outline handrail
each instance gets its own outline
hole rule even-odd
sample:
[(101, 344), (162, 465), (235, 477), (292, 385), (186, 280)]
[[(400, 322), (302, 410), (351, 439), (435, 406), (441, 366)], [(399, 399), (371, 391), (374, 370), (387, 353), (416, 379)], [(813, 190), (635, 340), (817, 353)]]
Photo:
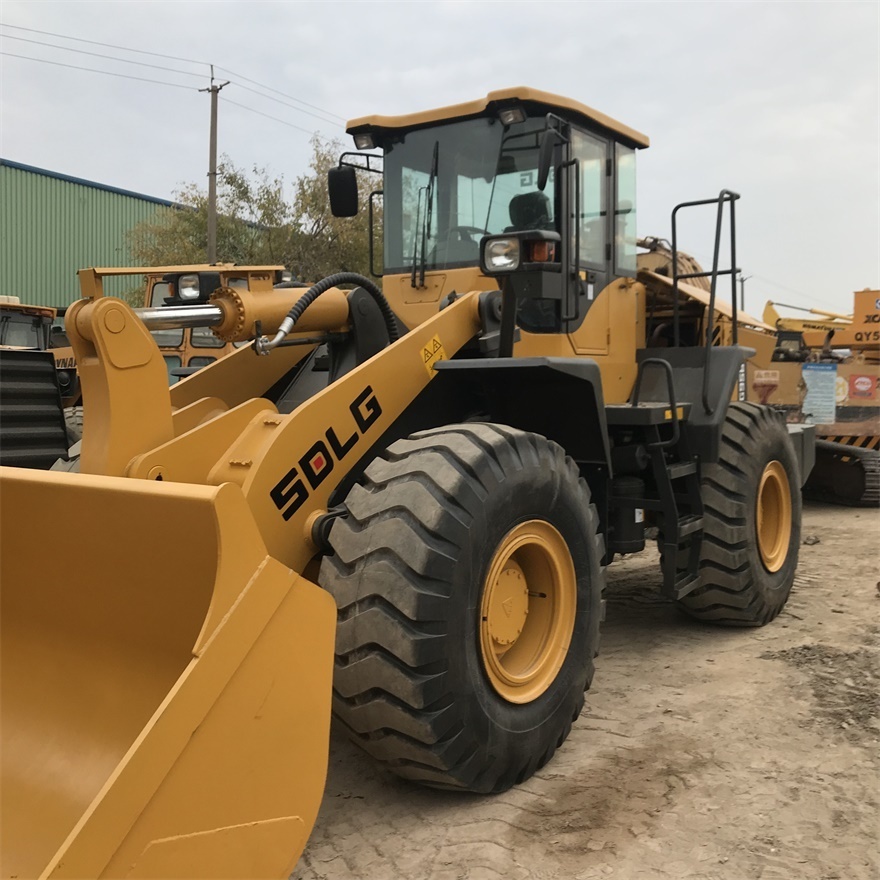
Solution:
[[(560, 310), (560, 318), (564, 321), (570, 321), (577, 317), (577, 302), (578, 280), (580, 276), (580, 224), (581, 190), (580, 159), (572, 158), (558, 165), (558, 172), (570, 168), (575, 168), (575, 202), (574, 206), (575, 232), (574, 254), (572, 260), (572, 255), (567, 252), (570, 247), (570, 237), (566, 237), (567, 243), (563, 245), (563, 252), (562, 256), (567, 262), (565, 271), (569, 281), (564, 289), (570, 289), (570, 280), (573, 275), (575, 282), (575, 296), (564, 298)], [(572, 215), (571, 207), (566, 205), (570, 217)], [(574, 308), (572, 309), (572, 300), (574, 300)]]
[(680, 426), (674, 388), (674, 375), (670, 363), (662, 358), (646, 358), (640, 362), (631, 401), (631, 407), (637, 407), (639, 403), (640, 392), (643, 375), (647, 366), (657, 366), (663, 369), (666, 375), (667, 386), (672, 424), (672, 436), (666, 440), (647, 444), (648, 448), (661, 449), (671, 447), (678, 443), (680, 432)]
[[(717, 281), (719, 275), (730, 275), (731, 279), (732, 327), (733, 344), (738, 344), (738, 324), (736, 286), (736, 277), (741, 271), (736, 265), (735, 203), (741, 196), (737, 193), (723, 188), (716, 198), (684, 202), (676, 206), (672, 212), (672, 254), (674, 347), (680, 347), (679, 293), (678, 282), (683, 279), (710, 277), (710, 297), (707, 311), (705, 348), (706, 352), (702, 388), (702, 401), (705, 412), (710, 415), (715, 411), (708, 399), (708, 381), (713, 329), (715, 321), (715, 308)], [(678, 211), (683, 208), (710, 204), (718, 204), (712, 270), (707, 272), (678, 273), (677, 232), (676, 219)], [(730, 204), (730, 241), (731, 269), (719, 270), (720, 246), (723, 219), (723, 210), (726, 203)]]

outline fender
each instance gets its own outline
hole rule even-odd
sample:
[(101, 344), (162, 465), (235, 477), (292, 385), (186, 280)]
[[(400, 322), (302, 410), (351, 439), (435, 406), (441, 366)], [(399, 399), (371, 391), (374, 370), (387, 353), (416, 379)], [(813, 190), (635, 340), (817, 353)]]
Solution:
[(450, 389), (457, 383), (480, 387), (492, 421), (540, 434), (557, 443), (577, 462), (601, 465), (610, 469), (610, 453), (600, 369), (594, 360), (585, 358), (534, 357), (445, 360), (433, 364), (439, 375), (437, 381)]

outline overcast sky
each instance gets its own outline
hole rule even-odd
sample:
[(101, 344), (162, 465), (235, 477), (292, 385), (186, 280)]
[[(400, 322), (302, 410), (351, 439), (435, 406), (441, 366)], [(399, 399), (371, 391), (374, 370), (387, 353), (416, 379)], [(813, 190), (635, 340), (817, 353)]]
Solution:
[[(670, 210), (679, 201), (709, 197), (728, 187), (742, 194), (737, 210), (738, 262), (746, 276), (747, 309), (759, 313), (766, 299), (850, 311), (852, 290), (880, 286), (880, 2), (833, 2), (489, 2), (211, 2), (116, 0), (105, 2), (3, 0), (0, 11), (0, 154), (4, 158), (168, 199), (185, 183), (206, 184), (209, 121), (208, 64), (215, 64), (218, 81), (232, 81), (221, 93), (219, 147), (239, 167), (261, 166), (289, 181), (307, 169), (311, 134), (344, 138), (344, 120), (371, 113), (396, 114), (470, 100), (500, 87), (527, 85), (575, 98), (649, 135), (653, 146), (639, 155), (638, 212), (640, 235), (670, 236)], [(681, 246), (709, 264), (713, 218), (710, 211), (683, 225)], [(70, 66), (177, 84), (171, 86), (78, 70)], [(140, 64), (107, 60), (106, 54)]]

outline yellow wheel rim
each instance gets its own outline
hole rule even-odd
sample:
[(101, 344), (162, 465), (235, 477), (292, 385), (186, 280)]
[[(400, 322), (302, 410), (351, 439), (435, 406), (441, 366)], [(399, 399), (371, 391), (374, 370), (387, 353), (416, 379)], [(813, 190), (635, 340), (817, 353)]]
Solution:
[(532, 520), (518, 525), (505, 535), (492, 558), (483, 587), (480, 626), (480, 646), (485, 670), (494, 690), (507, 701), (519, 704), (531, 702), (545, 692), (555, 679), (566, 657), (573, 634), (577, 600), (577, 584), (574, 566), (567, 544), (556, 528), (543, 520)]
[(764, 567), (770, 572), (776, 572), (782, 567), (787, 556), (792, 529), (792, 508), (789, 481), (782, 463), (774, 460), (767, 464), (763, 472), (758, 489), (756, 507), (757, 535), (759, 550)]

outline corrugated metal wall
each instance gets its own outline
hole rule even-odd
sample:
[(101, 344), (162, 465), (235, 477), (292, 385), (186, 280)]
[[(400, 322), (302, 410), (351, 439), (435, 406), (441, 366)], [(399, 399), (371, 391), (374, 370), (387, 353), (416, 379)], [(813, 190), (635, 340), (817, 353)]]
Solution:
[[(19, 296), (23, 302), (40, 305), (65, 306), (79, 298), (77, 269), (95, 266), (120, 266), (133, 265), (126, 243), (126, 233), (142, 221), (152, 218), (156, 213), (170, 210), (171, 203), (4, 161), (0, 165), (0, 294)], [(105, 280), (105, 292), (118, 294), (137, 285), (137, 277)]]

